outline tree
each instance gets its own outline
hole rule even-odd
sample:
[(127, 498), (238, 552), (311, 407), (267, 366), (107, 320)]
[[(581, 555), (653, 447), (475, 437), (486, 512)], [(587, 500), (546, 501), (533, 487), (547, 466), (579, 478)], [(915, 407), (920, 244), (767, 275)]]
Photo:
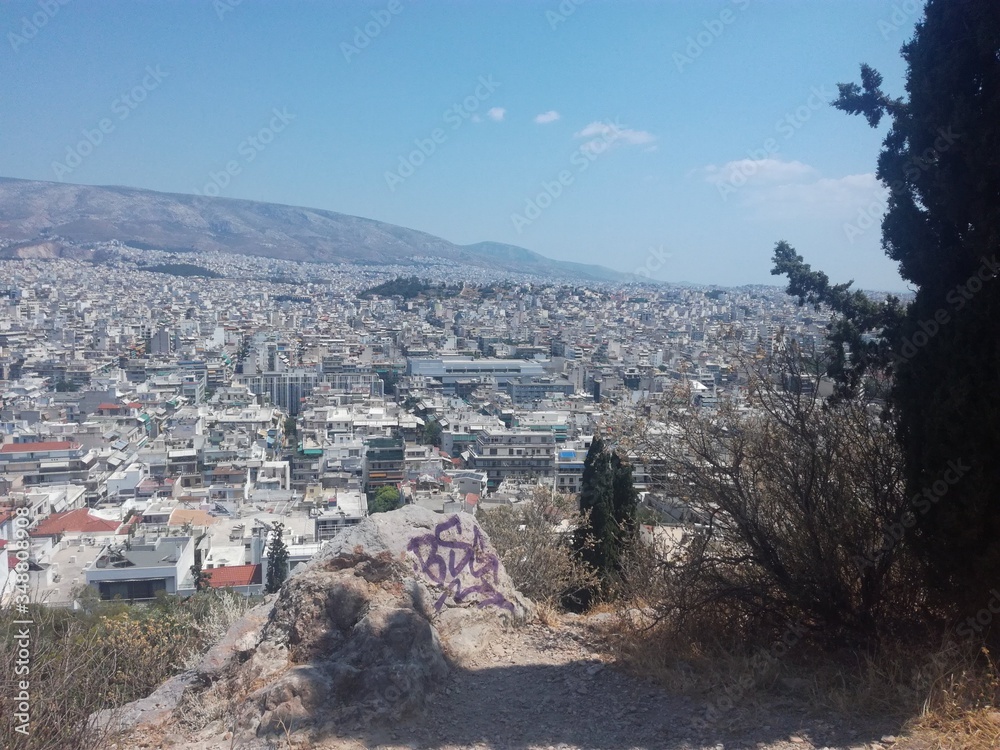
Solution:
[(596, 569), (606, 585), (620, 572), (624, 554), (635, 536), (637, 495), (633, 487), (631, 466), (617, 455), (609, 451), (600, 437), (595, 436), (586, 457), (581, 485), (580, 506), (587, 519), (587, 524), (581, 528), (579, 547), (587, 564)]
[(375, 513), (386, 512), (394, 510), (401, 506), (401, 495), (397, 488), (390, 486), (384, 486), (379, 488), (371, 502), (369, 509), (370, 513)]
[(280, 589), (288, 574), (288, 551), (283, 539), (283, 523), (274, 523), (272, 535), (268, 550), (267, 583), (265, 589), (267, 593), (275, 593)]
[(434, 419), (428, 419), (424, 426), (421, 443), (425, 444), (440, 447), (441, 443), (441, 437), (442, 429), (439, 423)]
[[(914, 525), (906, 540), (922, 561), (932, 596), (948, 613), (978, 607), (1000, 576), (1000, 506), (995, 492), (1000, 483), (1000, 434), (995, 427), (1000, 421), (1000, 286), (997, 253), (1000, 240), (1000, 73), (1000, 19), (994, 0), (930, 0), (911, 40), (901, 50), (907, 65), (907, 100), (890, 98), (882, 90), (882, 76), (867, 65), (861, 66), (861, 84), (841, 84), (836, 107), (848, 113), (863, 115), (873, 128), (886, 116), (891, 124), (878, 159), (877, 176), (889, 191), (887, 212), (882, 223), (882, 245), (916, 293), (909, 306), (867, 304), (843, 285), (830, 287), (824, 274), (814, 272), (780, 242), (773, 272), (789, 276), (789, 291), (803, 301), (827, 303), (840, 316), (834, 326), (835, 374), (844, 393), (855, 391), (870, 374), (891, 374), (890, 408), (896, 414)], [(866, 344), (859, 337), (868, 331), (878, 336)], [(950, 483), (961, 470), (960, 482)]]
[(190, 568), (193, 577), (195, 590), (199, 592), (210, 589), (210, 576), (204, 571), (200, 559)]

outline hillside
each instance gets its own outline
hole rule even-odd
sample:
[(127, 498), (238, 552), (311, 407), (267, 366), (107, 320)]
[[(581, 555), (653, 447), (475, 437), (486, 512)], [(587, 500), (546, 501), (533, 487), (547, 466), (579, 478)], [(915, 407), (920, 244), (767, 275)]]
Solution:
[(606, 268), (552, 260), (526, 249), (489, 242), (463, 247), (425, 232), (331, 211), (236, 199), (165, 193), (126, 187), (102, 187), (0, 178), (0, 238), (11, 242), (0, 257), (61, 257), (75, 252), (80, 245), (117, 240), (134, 247), (180, 252), (213, 251), (309, 262), (376, 264), (419, 264), (422, 258), (448, 260), (492, 268), (500, 261), (513, 272), (584, 280), (625, 281), (629, 276)]

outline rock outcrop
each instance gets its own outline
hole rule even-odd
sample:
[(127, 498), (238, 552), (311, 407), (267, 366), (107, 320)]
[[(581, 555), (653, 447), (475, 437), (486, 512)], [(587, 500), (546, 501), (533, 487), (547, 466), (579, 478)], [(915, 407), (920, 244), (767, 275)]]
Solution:
[(372, 516), (329, 542), (314, 559), (293, 574), (265, 610), (253, 609), (183, 682), (186, 688), (173, 717), (193, 733), (207, 732), (217, 736), (234, 728), (241, 741), (298, 731), (330, 732), (342, 726), (401, 719), (420, 710), (453, 668), (506, 629), (529, 620), (533, 606), (515, 590), (488, 538), (470, 515), (443, 516), (411, 505), (398, 511)]

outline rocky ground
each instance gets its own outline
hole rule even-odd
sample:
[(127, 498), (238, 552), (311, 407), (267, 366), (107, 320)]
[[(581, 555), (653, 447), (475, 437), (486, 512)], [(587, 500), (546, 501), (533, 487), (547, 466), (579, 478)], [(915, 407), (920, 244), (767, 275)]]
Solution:
[(413, 750), (602, 749), (727, 750), (932, 750), (933, 746), (895, 739), (898, 723), (865, 721), (814, 711), (803, 691), (789, 685), (786, 694), (745, 702), (749, 688), (723, 685), (707, 693), (680, 694), (638, 677), (611, 662), (606, 640), (612, 614), (543, 616), (515, 590), (487, 538), (470, 519), (410, 508), (372, 518), (339, 537), (283, 586), (280, 594), (251, 611), (192, 670), (172, 679), (150, 696), (112, 717), (97, 717), (128, 729), (116, 747), (206, 750), (264, 750), (272, 748)]
[(886, 747), (893, 743), (892, 726), (846, 727), (841, 718), (778, 709), (765, 716), (745, 715), (735, 707), (717, 721), (718, 726), (700, 724), (708, 701), (685, 696), (676, 696), (607, 662), (599, 633), (583, 618), (569, 616), (555, 629), (536, 623), (516, 632), (508, 632), (481, 651), (465, 669), (455, 671), (444, 690), (432, 698), (424, 715), (401, 723), (389, 733), (360, 733), (356, 740), (332, 747), (377, 747), (385, 749), (430, 748), (441, 750), (588, 749), (674, 748), (678, 750), (735, 750), (740, 749), (797, 750)]
[(336, 735), (279, 738), (251, 746), (234, 740), (231, 734), (182, 733), (162, 728), (131, 739), (130, 747), (211, 750), (247, 747), (297, 748), (315, 750), (357, 750), (364, 747), (385, 750), (588, 750), (592, 749), (737, 750), (931, 750), (931, 746), (892, 737), (899, 725), (846, 722), (844, 717), (811, 713), (804, 706), (776, 705), (765, 715), (755, 715), (735, 706), (707, 727), (698, 722), (711, 698), (672, 695), (658, 686), (634, 676), (608, 662), (598, 630), (582, 617), (566, 616), (555, 628), (537, 623), (503, 633), (468, 659), (462, 669), (454, 669), (420, 714), (369, 723), (361, 720), (339, 730)]

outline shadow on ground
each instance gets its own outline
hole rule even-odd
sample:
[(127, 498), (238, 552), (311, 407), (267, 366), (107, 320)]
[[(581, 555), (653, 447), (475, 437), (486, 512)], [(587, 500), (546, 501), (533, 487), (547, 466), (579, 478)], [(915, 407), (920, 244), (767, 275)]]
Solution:
[[(791, 747), (842, 748), (861, 747), (900, 730), (900, 721), (859, 719), (815, 712), (791, 699), (763, 715), (754, 715), (737, 704), (725, 710), (724, 690), (700, 699), (670, 695), (661, 688), (594, 661), (580, 661), (562, 665), (500, 665), (472, 671), (456, 670), (427, 700), (427, 709), (419, 715), (394, 717), (394, 722), (368, 726), (356, 721), (315, 737), (320, 742), (352, 738), (367, 747), (441, 748), (445, 747), (528, 748), (717, 748), (720, 744), (727, 750), (785, 744)], [(704, 721), (710, 702), (716, 706), (716, 719)]]

